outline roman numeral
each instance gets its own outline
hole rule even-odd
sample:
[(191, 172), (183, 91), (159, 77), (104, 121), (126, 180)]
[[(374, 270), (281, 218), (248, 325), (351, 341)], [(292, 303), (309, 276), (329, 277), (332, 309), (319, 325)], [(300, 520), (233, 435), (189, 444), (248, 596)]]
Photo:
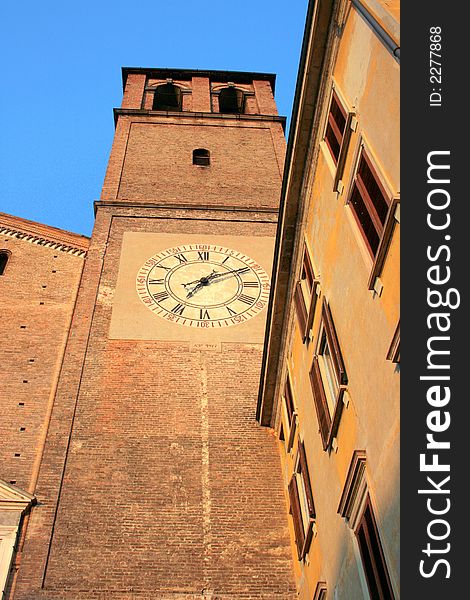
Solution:
[(174, 254), (175, 258), (178, 259), (178, 260), (180, 264), (183, 263), (187, 262), (187, 258), (183, 255), (181, 254)]
[(208, 261), (209, 259), (209, 251), (204, 251), (202, 252), (198, 252), (198, 259), (201, 260)]
[(222, 262), (221, 264), (224, 264), (230, 257), (231, 256), (227, 256)]
[(155, 265), (156, 268), (161, 268), (166, 270), (168, 271), (172, 270), (170, 268), (162, 265)]
[(254, 282), (243, 282), (243, 287), (246, 288), (255, 288), (259, 287), (259, 283), (256, 281)]
[(149, 284), (162, 284), (164, 283), (164, 279), (149, 279)]
[(234, 311), (229, 307), (228, 306), (226, 307), (228, 311), (230, 316), (233, 316), (237, 314), (236, 311)]
[(169, 294), (165, 291), (160, 292), (155, 294), (153, 294), (153, 298), (158, 302), (160, 302), (168, 298), (169, 296)]
[(249, 305), (253, 304), (255, 300), (255, 298), (250, 296), (244, 295), (246, 294), (241, 294), (237, 299)]
[(200, 308), (200, 319), (210, 319), (210, 316), (208, 310)]
[(182, 315), (185, 308), (185, 305), (178, 303), (175, 307), (171, 309), (171, 313), (172, 312), (175, 314)]

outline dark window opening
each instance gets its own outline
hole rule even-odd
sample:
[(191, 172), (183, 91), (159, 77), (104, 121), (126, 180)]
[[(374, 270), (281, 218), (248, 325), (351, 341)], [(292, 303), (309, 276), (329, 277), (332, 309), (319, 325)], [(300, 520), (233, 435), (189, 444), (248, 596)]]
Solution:
[(389, 209), (390, 201), (382, 187), (378, 177), (365, 153), (363, 151), (360, 161), (349, 202), (370, 252), (374, 258), (377, 253), (380, 242), (383, 235)]
[(4, 251), (0, 251), (0, 276), (4, 274), (9, 258), (9, 252)]
[(328, 118), (328, 122), (325, 135), (325, 139), (333, 157), (335, 164), (337, 164), (339, 159), (340, 151), (344, 136), (347, 118), (347, 114), (342, 107), (336, 94), (333, 92)]
[(356, 531), (359, 547), (367, 582), (372, 600), (393, 600), (394, 597), (376, 524), (369, 498), (368, 497), (363, 516)]
[(193, 163), (194, 165), (205, 166), (209, 166), (210, 164), (210, 154), (209, 150), (200, 148), (198, 149), (193, 150)]
[(316, 285), (317, 283), (307, 248), (305, 248), (304, 253), (301, 278), (297, 284), (294, 297), (297, 315), (302, 336), (304, 342), (308, 339), (308, 335), (313, 323), (314, 312), (316, 303)]
[(229, 87), (221, 90), (219, 96), (219, 113), (232, 113), (239, 114), (244, 112), (244, 96), (243, 92), (233, 87)]
[(182, 111), (182, 97), (180, 88), (170, 83), (158, 86), (155, 91), (152, 109), (162, 111)]

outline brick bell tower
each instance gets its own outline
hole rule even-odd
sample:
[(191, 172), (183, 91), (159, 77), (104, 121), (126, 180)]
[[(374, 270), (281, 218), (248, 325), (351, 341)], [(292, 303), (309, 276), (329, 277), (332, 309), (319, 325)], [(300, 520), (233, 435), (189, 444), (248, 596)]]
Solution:
[(115, 109), (116, 132), (100, 201), (95, 202), (96, 221), (81, 281), (58, 384), (36, 491), (38, 504), (33, 508), (16, 561), (19, 566), (9, 597), (17, 599), (210, 600), (288, 599), (296, 597), (284, 494), (275, 439), (254, 421), (285, 147), (282, 117), (278, 117), (273, 96), (275, 76), (261, 73), (124, 68), (122, 108)]

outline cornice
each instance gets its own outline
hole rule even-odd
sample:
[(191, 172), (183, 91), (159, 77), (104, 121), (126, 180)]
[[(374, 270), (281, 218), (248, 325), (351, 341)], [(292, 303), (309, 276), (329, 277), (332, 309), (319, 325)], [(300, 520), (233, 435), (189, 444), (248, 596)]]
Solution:
[(266, 122), (277, 122), (281, 124), (284, 131), (286, 124), (286, 116), (272, 115), (248, 114), (244, 113), (238, 114), (217, 113), (207, 112), (181, 111), (174, 112), (172, 111), (157, 111), (146, 109), (113, 108), (115, 126), (119, 116), (150, 117), (170, 117), (180, 119), (202, 119), (200, 118), (222, 121), (235, 120), (239, 121)]
[(2, 235), (23, 240), (30, 243), (43, 246), (48, 247), (77, 256), (85, 257), (89, 246), (89, 238), (81, 235), (70, 232), (3, 213), (0, 213), (0, 235)]

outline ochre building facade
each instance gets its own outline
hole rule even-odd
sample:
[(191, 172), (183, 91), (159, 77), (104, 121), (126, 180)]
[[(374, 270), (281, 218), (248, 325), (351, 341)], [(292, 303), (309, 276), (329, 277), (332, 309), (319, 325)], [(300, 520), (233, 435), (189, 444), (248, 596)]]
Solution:
[(400, 206), (399, 159), (399, 3), (372, 0), (310, 3), (285, 171), (273, 286), (273, 303), (270, 310), (258, 407), (259, 422), (276, 429), (280, 449), (299, 597), (304, 600), (343, 599), (351, 600), (399, 598), (399, 373), (400, 351), (399, 276)]

